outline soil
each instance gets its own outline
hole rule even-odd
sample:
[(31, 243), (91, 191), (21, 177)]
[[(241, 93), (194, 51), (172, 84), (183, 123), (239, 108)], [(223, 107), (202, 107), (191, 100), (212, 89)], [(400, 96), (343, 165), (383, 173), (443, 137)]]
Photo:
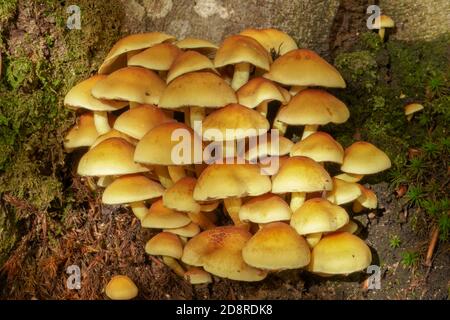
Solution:
[[(362, 273), (346, 277), (321, 278), (302, 271), (283, 271), (271, 274), (263, 281), (255, 283), (242, 283), (214, 277), (213, 284), (192, 286), (174, 274), (157, 258), (148, 256), (143, 249), (146, 241), (156, 232), (141, 228), (139, 222), (127, 208), (101, 205), (100, 194), (92, 193), (82, 179), (73, 174), (75, 165), (81, 153), (77, 152), (66, 158), (66, 167), (73, 169), (63, 173), (63, 179), (66, 189), (78, 201), (64, 218), (65, 231), (56, 237), (48, 234), (48, 229), (56, 229), (43, 211), (16, 197), (4, 195), (3, 200), (6, 204), (29, 212), (33, 217), (31, 225), (23, 226), (23, 235), (1, 270), (0, 283), (0, 299), (105, 299), (103, 288), (114, 274), (127, 274), (139, 288), (139, 299), (448, 299), (449, 291), (450, 259), (448, 244), (439, 244), (434, 253), (431, 268), (421, 264), (430, 240), (430, 233), (417, 231), (417, 219), (421, 219), (422, 214), (404, 204), (393, 189), (385, 182), (370, 186), (378, 195), (379, 207), (375, 212), (368, 212), (355, 216), (360, 225), (359, 235), (363, 237), (372, 249), (375, 264), (381, 266), (381, 289), (368, 290), (365, 284), (368, 274)], [(344, 0), (341, 5), (333, 27), (333, 35), (330, 40), (331, 53), (351, 47), (365, 27), (365, 11), (368, 1), (356, 1)], [(66, 271), (71, 264), (81, 268), (81, 290), (67, 290), (66, 282), (69, 276)], [(408, 250), (420, 253), (419, 262), (412, 266), (403, 266), (401, 253)], [(389, 238), (394, 235), (401, 239), (400, 247), (391, 248)]]

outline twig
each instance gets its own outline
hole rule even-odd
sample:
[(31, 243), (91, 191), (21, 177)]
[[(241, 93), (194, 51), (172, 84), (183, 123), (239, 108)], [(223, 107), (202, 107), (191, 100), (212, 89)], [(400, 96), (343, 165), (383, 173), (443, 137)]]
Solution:
[(439, 229), (436, 225), (433, 230), (430, 243), (428, 247), (425, 263), (425, 264), (427, 267), (431, 267), (432, 263), (432, 259), (433, 253), (439, 237)]

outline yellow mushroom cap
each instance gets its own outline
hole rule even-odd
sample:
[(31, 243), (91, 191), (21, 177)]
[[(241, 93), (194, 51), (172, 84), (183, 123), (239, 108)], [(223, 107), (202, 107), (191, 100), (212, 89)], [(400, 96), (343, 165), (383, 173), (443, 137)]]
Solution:
[(83, 108), (88, 110), (97, 111), (113, 111), (118, 110), (126, 106), (128, 103), (124, 101), (104, 100), (95, 98), (91, 94), (92, 89), (99, 81), (103, 81), (108, 76), (102, 75), (95, 75), (79, 83), (72, 88), (66, 95), (64, 101), (64, 105), (71, 108)]
[(365, 175), (357, 174), (341, 173), (337, 175), (336, 174), (335, 178), (345, 181), (350, 182), (357, 182), (361, 180), (364, 176)]
[(133, 51), (140, 50), (153, 46), (153, 45), (167, 41), (175, 40), (175, 37), (159, 32), (150, 32), (148, 33), (136, 34), (128, 36), (119, 40), (112, 48), (102, 64), (99, 69), (99, 74), (103, 74), (108, 73), (115, 70), (115, 64), (117, 64), (117, 60), (120, 56), (124, 56), (125, 53)]
[(193, 198), (193, 193), (197, 180), (191, 177), (184, 177), (178, 181), (165, 191), (163, 198), (163, 202), (165, 207), (179, 211), (186, 212), (191, 212), (195, 213), (200, 212), (200, 204), (196, 202)]
[(140, 174), (133, 174), (119, 177), (106, 187), (102, 196), (102, 202), (106, 204), (121, 204), (141, 201), (161, 197), (164, 192), (164, 188), (158, 183)]
[(272, 177), (272, 192), (275, 193), (298, 192), (313, 192), (327, 190), (332, 190), (332, 179), (323, 167), (312, 159), (305, 157), (297, 156), (286, 159), (282, 164), (277, 174)]
[(254, 39), (246, 36), (238, 35), (234, 35), (226, 38), (215, 54), (214, 64), (216, 68), (223, 67), (227, 65), (242, 63), (249, 63), (261, 69), (268, 71), (270, 67), (271, 58), (266, 49)]
[(140, 105), (125, 112), (120, 115), (116, 120), (113, 128), (124, 133), (131, 137), (139, 140), (143, 138), (144, 135), (154, 127), (164, 123), (176, 121), (167, 116), (161, 109), (153, 105)]
[(160, 43), (145, 50), (135, 55), (128, 59), (128, 66), (137, 66), (142, 67), (153, 70), (164, 71), (169, 70), (172, 64), (177, 57), (182, 53), (181, 49), (174, 45), (170, 43)]
[(67, 134), (64, 139), (64, 149), (69, 150), (81, 147), (88, 147), (92, 145), (95, 141), (99, 135), (96, 129), (94, 121), (94, 116), (90, 111), (79, 116), (75, 125), (71, 128)]
[[(251, 143), (245, 155), (245, 159), (249, 161), (255, 161), (263, 158), (269, 156), (283, 156), (289, 154), (294, 144), (291, 140), (283, 136), (279, 135), (277, 136), (276, 140), (272, 140), (271, 135), (267, 135), (265, 139), (258, 138), (258, 143), (252, 146)], [(277, 140), (278, 144), (278, 148), (272, 142)]]
[(165, 207), (161, 198), (152, 204), (147, 214), (142, 220), (142, 227), (147, 228), (159, 228), (163, 229), (170, 228), (179, 228), (188, 225), (191, 221), (187, 215), (181, 212), (176, 211)]
[(172, 233), (165, 232), (161, 232), (156, 235), (149, 240), (147, 242), (145, 246), (145, 251), (147, 254), (154, 255), (166, 256), (171, 257), (176, 259), (180, 259), (182, 255), (183, 251), (183, 246), (181, 241), (179, 237)]
[(166, 82), (168, 83), (180, 76), (187, 73), (192, 72), (204, 70), (209, 70), (218, 73), (214, 68), (214, 64), (209, 58), (202, 54), (192, 50), (181, 53), (175, 60), (168, 71), (167, 78)]
[(100, 143), (83, 155), (78, 164), (78, 174), (84, 176), (97, 176), (118, 175), (122, 175), (149, 171), (150, 170), (133, 161), (134, 151), (134, 146), (125, 140), (120, 138), (109, 138)]
[(357, 232), (358, 228), (358, 224), (353, 221), (354, 220), (349, 220), (349, 222), (337, 230), (335, 231), (342, 232), (348, 232), (352, 234), (354, 234)]
[(264, 77), (276, 82), (292, 86), (316, 86), (342, 88), (346, 87), (345, 81), (340, 74), (335, 68), (313, 51), (305, 49), (296, 49), (288, 52), (274, 61), (270, 68), (270, 71), (264, 75)]
[[(197, 144), (202, 152), (202, 143), (199, 137), (194, 133), (193, 129), (182, 123), (174, 122), (170, 122), (159, 125), (153, 128), (138, 142), (134, 156), (134, 161), (141, 163), (157, 165), (173, 165), (190, 164), (194, 163), (195, 155), (194, 155)], [(186, 148), (190, 147), (190, 150), (180, 150), (186, 152), (190, 152), (190, 154), (180, 154), (176, 152), (177, 145), (180, 148), (186, 145)]]
[(141, 67), (126, 67), (113, 72), (104, 79), (97, 82), (91, 92), (93, 96), (99, 99), (122, 100), (136, 102), (144, 104), (158, 104), (161, 96), (166, 84), (155, 72)]
[(368, 246), (358, 237), (347, 232), (337, 232), (325, 236), (321, 240), (312, 250), (311, 261), (308, 269), (314, 273), (335, 274), (348, 274), (366, 269), (370, 264), (372, 260), (372, 255)]
[(261, 174), (259, 166), (254, 164), (235, 164), (213, 164), (208, 166), (201, 174), (194, 189), (194, 199), (198, 201), (206, 201), (234, 197), (255, 196), (270, 192), (271, 184), (269, 177)]
[(345, 104), (334, 96), (323, 90), (317, 89), (305, 89), (296, 94), (287, 105), (281, 108), (277, 116), (278, 120), (290, 125), (324, 125), (330, 123), (330, 122), (338, 124), (346, 122), (350, 115), (349, 111)]
[(113, 300), (129, 300), (135, 298), (138, 294), (138, 289), (132, 280), (128, 276), (122, 275), (117, 275), (112, 277), (105, 288), (105, 292), (108, 297)]
[(190, 72), (180, 76), (168, 84), (161, 98), (159, 105), (161, 108), (172, 109), (177, 109), (183, 107), (190, 107), (194, 106), (199, 107), (218, 108), (230, 103), (234, 103), (237, 102), (236, 94), (226, 82), (216, 74), (209, 72)]
[(364, 207), (369, 209), (373, 209), (377, 208), (378, 202), (376, 194), (371, 190), (367, 188), (362, 185), (358, 184), (358, 188), (359, 187), (361, 191), (361, 195), (357, 198), (357, 201)]
[(424, 109), (423, 105), (417, 103), (413, 103), (411, 104), (407, 104), (409, 105), (405, 106), (405, 115), (410, 115), (414, 113)]
[(302, 235), (325, 232), (335, 231), (349, 222), (349, 216), (345, 210), (337, 205), (333, 204), (327, 200), (320, 198), (314, 198), (308, 200), (299, 208), (293, 213), (290, 223), (293, 228), (300, 234)]
[(375, 20), (375, 26), (380, 26), (380, 28), (393, 28), (395, 25), (395, 21), (394, 23), (393, 19), (386, 15), (379, 15)]
[(204, 231), (188, 241), (185, 246), (182, 257), (182, 261), (187, 264), (195, 266), (201, 266), (208, 272), (221, 277), (241, 281), (258, 281), (262, 280), (267, 276), (267, 272), (250, 266), (245, 263), (242, 257), (242, 249), (245, 245), (252, 235), (247, 231), (239, 227), (225, 226)]
[(188, 37), (175, 43), (179, 48), (184, 49), (212, 49), (217, 50), (218, 46), (209, 41), (202, 39)]
[(185, 272), (184, 277), (189, 283), (194, 284), (200, 284), (211, 283), (212, 279), (211, 275), (207, 272), (200, 268), (194, 267), (191, 268)]
[(358, 198), (361, 194), (361, 190), (358, 184), (353, 182), (349, 182), (333, 177), (333, 187), (331, 191), (327, 193), (327, 199), (331, 202), (335, 204), (339, 205), (351, 202)]
[(239, 213), (239, 217), (241, 221), (250, 221), (256, 223), (268, 223), (276, 221), (287, 221), (291, 219), (292, 212), (288, 204), (280, 197), (273, 194), (269, 193), (259, 196), (255, 197), (251, 199), (241, 206)]
[(257, 77), (250, 80), (245, 84), (237, 90), (238, 103), (249, 108), (254, 108), (263, 102), (268, 101), (272, 101), (274, 100), (279, 101), (283, 104), (287, 103), (288, 101), (281, 90), (276, 84), (269, 80), (262, 77)]
[(310, 158), (318, 162), (332, 162), (342, 164), (344, 155), (344, 150), (342, 146), (330, 135), (324, 132), (315, 132), (304, 139), (296, 143), (292, 148), (290, 152), (290, 156), (305, 156)]
[[(223, 108), (216, 110), (207, 116), (203, 121), (203, 139), (211, 141), (225, 141), (242, 139), (247, 137), (258, 136), (268, 131), (270, 127), (268, 120), (258, 112), (238, 104), (229, 104)], [(217, 135), (218, 131), (222, 134)]]
[(273, 51), (278, 54), (281, 55), (293, 50), (298, 49), (298, 47), (294, 40), (287, 34), (279, 30), (273, 28), (261, 29), (256, 29), (250, 28), (244, 30), (239, 34), (253, 38), (257, 41), (269, 52)]
[(187, 225), (182, 227), (176, 228), (172, 228), (164, 229), (164, 231), (178, 235), (182, 237), (186, 237), (190, 238), (193, 237), (199, 233), (200, 233), (200, 226), (195, 223), (192, 222)]
[(280, 222), (274, 222), (266, 225), (259, 229), (253, 237), (247, 242), (242, 250), (242, 255), (245, 262), (251, 266), (258, 268), (269, 270), (292, 269), (304, 267), (310, 263), (310, 250), (308, 245), (304, 238), (294, 231), (295, 230), (287, 224)]
[(134, 146), (139, 142), (135, 139), (131, 137), (126, 134), (114, 129), (112, 129), (106, 133), (97, 137), (97, 138), (91, 146), (90, 149), (94, 148), (96, 146), (102, 142), (108, 139), (113, 138), (120, 138), (126, 141)]
[(344, 172), (356, 174), (372, 174), (380, 172), (387, 169), (391, 167), (391, 162), (387, 155), (381, 150), (372, 144), (367, 142), (360, 141), (354, 143), (345, 150), (344, 160), (341, 169)]

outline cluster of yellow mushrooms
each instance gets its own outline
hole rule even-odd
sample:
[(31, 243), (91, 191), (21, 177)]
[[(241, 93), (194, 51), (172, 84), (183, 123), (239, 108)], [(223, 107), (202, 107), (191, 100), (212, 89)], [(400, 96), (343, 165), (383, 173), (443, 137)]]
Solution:
[[(372, 261), (371, 250), (355, 233), (359, 227), (341, 205), (353, 202), (353, 212), (377, 207), (377, 199), (375, 193), (358, 183), (365, 175), (377, 173), (390, 167), (390, 159), (371, 143), (359, 141), (344, 149), (330, 134), (317, 130), (328, 123), (341, 124), (349, 119), (349, 111), (344, 103), (320, 87), (345, 88), (346, 84), (337, 70), (313, 51), (298, 48), (292, 38), (277, 29), (247, 29), (240, 34), (227, 37), (219, 47), (202, 39), (188, 38), (178, 41), (172, 36), (158, 32), (131, 35), (118, 41), (111, 50), (96, 75), (76, 85), (65, 97), (65, 105), (78, 111), (78, 122), (67, 134), (64, 147), (69, 151), (81, 147), (90, 148), (79, 161), (77, 173), (103, 189), (102, 203), (113, 205), (129, 205), (143, 227), (162, 230), (147, 242), (145, 250), (148, 254), (161, 257), (164, 263), (192, 284), (212, 282), (211, 275), (241, 281), (261, 281), (272, 271), (302, 268), (323, 276), (351, 273), (365, 269)], [(117, 276), (112, 279), (105, 290), (111, 299), (131, 298), (137, 295), (137, 288), (127, 276)], [(179, 142), (172, 135), (179, 129), (188, 134), (193, 147), (181, 164), (175, 161), (173, 151)], [(213, 143), (223, 146), (223, 161), (209, 162), (199, 153)], [(278, 129), (277, 144), (269, 138), (251, 148), (248, 143), (254, 132), (260, 134)], [(288, 126), (301, 126), (305, 128), (301, 140), (295, 143), (283, 136)], [(341, 173), (332, 178), (326, 170), (327, 162), (340, 165)], [(267, 118), (274, 101), (280, 106), (271, 125)], [(246, 147), (243, 154), (229, 158), (240, 141)], [(280, 164), (273, 170), (264, 171), (268, 158)], [(193, 131), (194, 123), (202, 123), (202, 132)], [(226, 214), (231, 218), (232, 225), (222, 225)]]

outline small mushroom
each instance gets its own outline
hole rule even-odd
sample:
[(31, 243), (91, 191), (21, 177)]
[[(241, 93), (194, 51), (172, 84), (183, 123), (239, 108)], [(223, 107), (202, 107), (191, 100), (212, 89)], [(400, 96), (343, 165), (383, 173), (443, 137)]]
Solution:
[(156, 235), (146, 242), (145, 251), (148, 254), (158, 256), (163, 256), (163, 262), (172, 269), (175, 273), (181, 277), (184, 277), (185, 272), (181, 265), (176, 260), (181, 258), (183, 251), (183, 246), (181, 241), (179, 237), (172, 233), (165, 232), (161, 232)]
[(104, 61), (100, 67), (98, 73), (101, 74), (108, 74), (118, 69), (126, 66), (127, 56), (131, 56), (135, 53), (141, 50), (163, 42), (176, 40), (173, 36), (159, 32), (148, 32), (150, 33), (145, 33), (130, 35), (121, 39), (112, 47)]
[(242, 252), (243, 248), (252, 235), (247, 231), (242, 228), (231, 226), (219, 227), (210, 230), (204, 231), (188, 241), (184, 248), (182, 260), (186, 264), (199, 267), (203, 267), (206, 271), (220, 277), (241, 281), (261, 281), (267, 276), (267, 272), (250, 266), (243, 261)]
[(332, 177), (333, 187), (331, 191), (327, 192), (326, 198), (332, 203), (339, 205), (349, 203), (355, 200), (361, 196), (362, 192), (358, 184), (353, 182), (349, 182)]
[(75, 125), (71, 128), (67, 134), (64, 139), (64, 147), (66, 151), (70, 152), (74, 149), (82, 147), (90, 147), (95, 141), (99, 135), (96, 129), (94, 119), (94, 115), (90, 111), (79, 116)]
[(145, 172), (149, 171), (149, 169), (133, 161), (134, 152), (135, 150), (134, 146), (125, 140), (120, 138), (110, 138), (103, 141), (91, 149), (83, 155), (79, 162), (77, 172), (79, 175), (86, 176), (102, 176), (121, 175)]
[(364, 208), (371, 209), (376, 209), (378, 203), (376, 194), (371, 190), (359, 184), (358, 183), (358, 187), (359, 187), (361, 191), (361, 195), (354, 201), (352, 211), (353, 209), (353, 212), (357, 213), (361, 212)]
[(102, 99), (126, 101), (135, 102), (143, 104), (158, 104), (163, 91), (167, 84), (153, 71), (140, 67), (129, 66), (118, 70), (108, 75), (103, 79), (97, 82), (93, 87), (91, 91), (92, 96), (98, 99)]
[(262, 227), (245, 245), (242, 250), (242, 255), (245, 262), (254, 267), (267, 270), (275, 270), (294, 269), (303, 267), (309, 264), (310, 260), (310, 250), (308, 245), (304, 238), (297, 233), (291, 226), (282, 222), (272, 222)]
[(105, 292), (108, 297), (113, 300), (130, 300), (134, 298), (138, 295), (138, 288), (134, 283), (128, 276), (122, 275), (117, 275), (112, 277), (105, 288)]
[(292, 212), (289, 206), (282, 198), (274, 194), (268, 193), (263, 195), (255, 197), (244, 203), (240, 208), (239, 213), (239, 217), (241, 221), (249, 221), (255, 223), (263, 224), (278, 221), (289, 221), (291, 218)]
[(375, 20), (375, 26), (378, 26), (379, 28), (379, 32), (378, 32), (382, 42), (383, 40), (384, 42), (385, 33), (385, 29), (388, 28), (393, 28), (395, 25), (393, 19), (386, 15), (379, 15)]
[(252, 38), (241, 35), (234, 35), (226, 38), (215, 54), (214, 64), (216, 68), (219, 68), (228, 65), (234, 65), (234, 71), (233, 78), (231, 82), (231, 86), (234, 90), (238, 90), (243, 85), (248, 82), (249, 78), (251, 65), (259, 68), (263, 70), (268, 71), (270, 67), (271, 58), (267, 50), (259, 43)]
[(290, 156), (303, 156), (308, 157), (320, 163), (325, 162), (331, 162), (341, 164), (343, 163), (344, 153), (344, 149), (332, 136), (327, 133), (323, 132), (314, 132), (309, 136), (293, 145), (290, 152)]
[(191, 219), (184, 213), (173, 210), (165, 207), (161, 198), (153, 203), (145, 216), (141, 222), (142, 227), (147, 228), (169, 229), (178, 228), (186, 226), (191, 223)]
[(408, 121), (411, 121), (414, 113), (415, 113), (424, 109), (423, 105), (417, 103), (413, 103), (405, 106), (405, 115)]
[(346, 275), (366, 269), (370, 264), (372, 260), (372, 255), (368, 246), (358, 237), (347, 232), (336, 232), (331, 234), (324, 236), (317, 245), (312, 249), (311, 260), (307, 270), (320, 275)]
[(272, 177), (272, 192), (277, 194), (288, 193), (292, 193), (290, 205), (292, 211), (295, 212), (304, 202), (307, 192), (320, 192), (332, 189), (332, 179), (324, 168), (320, 164), (309, 158), (300, 156), (296, 156), (287, 159), (281, 166), (277, 174)]
[(119, 110), (127, 106), (128, 102), (124, 101), (116, 101), (113, 99), (98, 99), (92, 96), (91, 93), (92, 89), (100, 82), (106, 79), (106, 75), (95, 75), (79, 83), (70, 90), (66, 95), (64, 101), (64, 105), (70, 108), (75, 109), (83, 108), (94, 112), (94, 121), (97, 132), (101, 135), (106, 133), (111, 130), (108, 117), (108, 112)]
[(164, 188), (159, 183), (155, 182), (140, 174), (135, 174), (133, 175), (128, 175), (119, 177), (106, 187), (102, 196), (102, 202), (106, 204), (125, 204), (129, 203), (133, 212), (140, 221), (148, 214), (148, 209), (143, 201), (157, 198), (162, 196), (164, 192)]
[(346, 173), (364, 175), (377, 173), (385, 170), (391, 167), (391, 162), (388, 156), (381, 150), (372, 144), (364, 141), (359, 141), (352, 144), (352, 145), (345, 149), (344, 160), (340, 170)]
[(211, 200), (224, 199), (224, 206), (234, 223), (239, 226), (249, 227), (239, 219), (239, 212), (242, 202), (241, 198), (247, 196), (256, 196), (264, 194), (270, 191), (271, 187), (270, 177), (261, 174), (259, 166), (255, 164), (242, 164), (234, 163), (232, 164), (212, 164), (205, 169), (199, 177), (193, 193), (194, 199), (198, 201), (207, 201)]
[(159, 105), (161, 108), (170, 109), (178, 109), (184, 107), (190, 107), (190, 118), (189, 123), (194, 126), (195, 121), (202, 121), (205, 116), (205, 108), (219, 108), (230, 103), (237, 103), (237, 98), (235, 93), (231, 87), (221, 78), (217, 75), (210, 72), (200, 71), (198, 72), (192, 72), (181, 75), (169, 83), (162, 96)]
[(318, 130), (319, 125), (325, 125), (329, 123), (341, 124), (347, 121), (350, 115), (349, 111), (345, 104), (334, 96), (323, 90), (317, 89), (306, 89), (293, 96), (289, 103), (285, 106), (281, 107), (276, 117), (276, 120), (288, 125), (305, 125), (304, 131), (302, 136), (302, 140)]
[(207, 57), (195, 51), (190, 50), (185, 52), (184, 52), (177, 57), (172, 64), (168, 72), (166, 82), (169, 83), (178, 77), (184, 74), (197, 71), (211, 71), (217, 74), (219, 73), (215, 70), (213, 62)]
[(196, 267), (192, 267), (186, 271), (184, 275), (185, 280), (192, 284), (203, 284), (212, 283), (212, 279), (211, 274), (205, 271), (201, 268)]

